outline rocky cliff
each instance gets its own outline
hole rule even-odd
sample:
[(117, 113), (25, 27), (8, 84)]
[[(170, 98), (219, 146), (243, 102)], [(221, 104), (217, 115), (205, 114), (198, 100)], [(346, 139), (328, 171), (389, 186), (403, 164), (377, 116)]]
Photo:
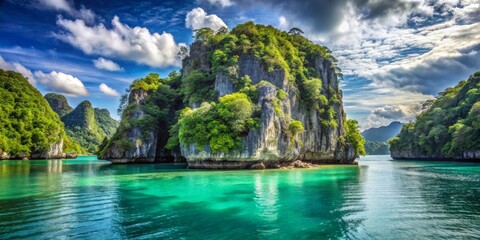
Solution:
[(404, 124), (400, 133), (390, 141), (391, 156), (395, 159), (419, 159), (480, 161), (480, 72), (477, 72), (468, 79), (459, 83), (454, 87), (448, 88), (444, 91), (440, 93), (436, 99), (428, 101), (423, 105), (427, 108), (416, 119), (414, 122)]
[[(229, 33), (213, 33), (206, 30), (197, 32), (197, 41), (190, 46), (190, 55), (184, 59), (181, 74), (176, 80), (160, 80), (162, 88), (166, 86), (176, 93), (175, 104), (163, 102), (159, 109), (175, 113), (171, 122), (160, 121), (154, 131), (146, 132), (143, 126), (128, 126), (128, 131), (121, 131), (123, 142), (119, 141), (120, 137), (110, 142), (102, 157), (116, 163), (147, 161), (151, 162), (159, 158), (158, 154), (186, 158), (190, 168), (249, 168), (253, 166), (276, 167), (287, 165), (297, 160), (318, 163), (351, 163), (358, 155), (362, 142), (358, 140), (359, 134), (355, 124), (350, 124), (351, 133), (347, 133), (345, 115), (342, 102), (342, 93), (339, 86), (335, 60), (326, 48), (312, 43), (302, 36), (289, 34), (270, 27), (248, 23), (237, 26)], [(122, 118), (122, 122), (131, 122), (136, 118), (140, 122), (152, 114), (145, 114), (146, 101), (152, 101), (150, 95), (159, 92), (154, 90), (145, 91), (137, 88), (130, 91), (128, 107)]]
[(120, 124), (115, 133), (107, 144), (106, 143), (99, 155), (100, 158), (107, 159), (114, 163), (141, 163), (164, 162), (184, 162), (184, 158), (181, 156), (178, 148), (166, 149), (167, 141), (169, 137), (169, 128), (176, 122), (175, 112), (183, 107), (182, 101), (178, 92), (180, 86), (179, 81), (181, 77), (173, 72), (167, 79), (160, 79), (158, 74), (151, 74), (144, 78), (136, 80), (130, 87), (127, 94), (123, 96), (122, 111), (122, 118)]

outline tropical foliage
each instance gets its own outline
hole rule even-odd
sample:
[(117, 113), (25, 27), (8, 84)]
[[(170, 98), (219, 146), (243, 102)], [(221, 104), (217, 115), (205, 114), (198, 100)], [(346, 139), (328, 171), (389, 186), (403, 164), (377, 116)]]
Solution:
[(247, 96), (243, 93), (233, 93), (220, 98), (218, 104), (213, 103), (211, 104), (205, 102), (198, 108), (193, 110), (189, 108), (184, 109), (179, 120), (179, 137), (180, 143), (188, 145), (188, 144), (195, 143), (199, 150), (208, 145), (213, 152), (227, 152), (232, 149), (241, 147), (241, 142), (242, 136), (246, 136), (250, 127), (255, 126), (257, 120), (252, 118), (255, 106)]

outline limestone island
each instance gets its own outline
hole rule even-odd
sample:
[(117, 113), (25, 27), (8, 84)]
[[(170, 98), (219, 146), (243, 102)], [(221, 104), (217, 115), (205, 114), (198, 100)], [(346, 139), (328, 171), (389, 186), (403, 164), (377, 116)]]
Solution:
[(360, 154), (364, 154), (363, 141), (356, 121), (346, 119), (342, 101), (342, 92), (339, 87), (340, 70), (328, 48), (313, 43), (301, 35), (301, 30), (296, 29), (286, 32), (267, 26), (247, 22), (232, 29), (222, 28), (215, 32), (208, 28), (198, 29), (189, 50), (182, 48), (182, 67), (179, 73), (173, 72), (166, 78), (161, 78), (156, 73), (132, 82), (121, 104), (122, 118), (119, 126), (109, 141), (100, 146), (99, 157), (115, 163), (187, 162), (189, 168), (234, 169), (247, 168), (278, 168), (295, 164), (352, 163)]

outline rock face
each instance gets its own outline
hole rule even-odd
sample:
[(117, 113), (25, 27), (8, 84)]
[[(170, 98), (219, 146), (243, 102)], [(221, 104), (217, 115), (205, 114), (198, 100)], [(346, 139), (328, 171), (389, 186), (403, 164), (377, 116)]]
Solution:
[[(263, 79), (270, 83), (259, 87), (258, 105), (261, 106), (260, 127), (256, 129), (251, 129), (242, 142), (243, 150), (224, 153), (213, 153), (207, 145), (200, 151), (195, 144), (181, 145), (181, 153), (186, 158), (190, 168), (249, 168), (257, 165), (261, 162), (290, 162), (297, 160), (319, 163), (350, 163), (357, 157), (351, 145), (341, 146), (338, 139), (346, 134), (343, 125), (345, 115), (341, 100), (333, 104), (337, 126), (324, 128), (321, 123), (322, 118), (317, 110), (306, 111), (301, 105), (297, 87), (289, 85), (285, 72), (280, 69), (269, 72), (265, 69), (260, 60), (250, 55), (240, 57), (238, 65), (239, 76), (249, 76), (254, 84), (260, 83)], [(331, 94), (340, 92), (336, 73), (332, 67), (332, 63), (318, 55), (315, 61), (315, 67), (321, 74), (323, 85), (321, 93), (329, 98)], [(302, 122), (305, 130), (293, 145), (287, 131), (288, 125), (281, 119), (283, 114), (288, 115)], [(215, 88), (221, 97), (234, 91), (232, 80), (223, 73), (217, 73), (215, 80)], [(274, 102), (280, 90), (286, 91), (287, 95), (281, 102), (282, 114), (276, 113)], [(201, 49), (197, 49), (196, 45), (192, 45), (192, 53), (190, 57), (190, 62), (198, 62), (204, 54)], [(208, 70), (208, 65), (202, 67)]]
[[(134, 126), (126, 136), (125, 140), (133, 144), (128, 149), (117, 146), (113, 146), (107, 149), (102, 157), (114, 163), (138, 163), (142, 162), (147, 163), (152, 163), (155, 161), (157, 141), (157, 136), (155, 132), (150, 132), (147, 139), (139, 140), (143, 138), (141, 130), (139, 126)], [(149, 92), (139, 89), (130, 92), (128, 102), (134, 105), (134, 112), (133, 110), (127, 118), (140, 119), (145, 115), (144, 111), (141, 106), (145, 101)]]

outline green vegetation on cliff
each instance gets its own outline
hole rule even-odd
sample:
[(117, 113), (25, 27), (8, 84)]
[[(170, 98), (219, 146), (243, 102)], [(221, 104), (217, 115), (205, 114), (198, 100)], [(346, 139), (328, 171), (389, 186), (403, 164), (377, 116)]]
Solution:
[(61, 117), (62, 117), (74, 110), (73, 109), (68, 103), (68, 102), (65, 96), (58, 94), (53, 93), (49, 93), (44, 96), (44, 97), (47, 101), (54, 112), (55, 112)]
[(427, 109), (417, 117), (415, 122), (404, 124), (400, 133), (390, 141), (392, 152), (401, 153), (406, 152), (413, 156), (439, 158), (452, 158), (461, 156), (464, 151), (480, 150), (480, 72), (477, 72), (465, 81), (461, 81), (457, 86), (449, 88), (439, 94), (438, 98), (426, 102)]
[(37, 89), (30, 84), (21, 74), (11, 71), (0, 70), (0, 151), (15, 156), (29, 156), (34, 152), (44, 152), (50, 150), (53, 144), (64, 141), (64, 152), (71, 153), (76, 153), (78, 146), (67, 137), (59, 117), (50, 107), (48, 103)]
[(356, 120), (349, 119), (351, 120), (347, 120), (345, 124), (346, 136), (347, 143), (349, 143), (353, 145), (355, 153), (358, 155), (365, 155), (366, 153), (364, 145), (365, 144), (365, 140), (361, 134), (360, 133), (358, 123)]
[[(128, 134), (136, 127), (140, 128), (142, 135), (140, 141), (150, 139), (150, 133), (154, 133), (159, 135), (159, 141), (162, 141), (161, 145), (164, 147), (170, 137), (169, 128), (177, 122), (178, 118), (177, 111), (183, 108), (183, 100), (180, 87), (181, 85), (181, 76), (175, 72), (171, 72), (167, 78), (160, 78), (158, 74), (150, 74), (144, 78), (135, 80), (127, 90), (127, 94), (122, 99), (121, 105), (119, 109), (122, 115), (122, 119), (118, 128), (108, 144), (103, 144), (99, 155), (103, 155), (103, 153), (107, 147), (114, 146), (123, 150), (127, 150), (131, 148), (134, 143), (125, 139)], [(177, 148), (178, 139), (171, 139), (170, 149)], [(160, 129), (159, 126), (167, 126)], [(136, 105), (137, 101), (141, 105)]]
[[(290, 83), (298, 87), (300, 97), (304, 102), (305, 108), (313, 108), (322, 109), (322, 113), (329, 110), (329, 101), (335, 101), (341, 93), (332, 93), (329, 100), (326, 96), (321, 94), (322, 84), (320, 77), (320, 72), (313, 67), (320, 56), (332, 62), (332, 67), (341, 76), (339, 69), (335, 64), (337, 60), (330, 54), (330, 50), (326, 47), (315, 44), (306, 38), (298, 34), (291, 34), (277, 29), (271, 26), (266, 26), (249, 22), (237, 26), (230, 32), (224, 30), (220, 30), (216, 33), (208, 29), (199, 29), (196, 36), (197, 40), (206, 42), (209, 46), (211, 50), (210, 56), (212, 68), (212, 73), (223, 72), (232, 78), (237, 79), (244, 76), (237, 76), (234, 70), (239, 60), (240, 56), (252, 56), (262, 61), (268, 71), (283, 70)], [(185, 78), (198, 77), (202, 74), (208, 74), (198, 71), (186, 74)], [(213, 88), (213, 84), (208, 84), (202, 90), (202, 92), (211, 92)], [(211, 79), (213, 78), (204, 76), (202, 79)], [(203, 93), (200, 96), (203, 100), (205, 96)], [(330, 118), (326, 123), (331, 123)], [(324, 116), (328, 117), (331, 115), (327, 114)], [(212, 82), (214, 79), (206, 82)]]
[(181, 143), (187, 145), (193, 143), (201, 150), (204, 146), (209, 145), (212, 152), (227, 152), (232, 149), (237, 149), (241, 148), (241, 143), (242, 137), (247, 135), (249, 129), (255, 125), (257, 120), (252, 118), (255, 106), (247, 96), (243, 93), (234, 93), (220, 97), (218, 105), (214, 103), (210, 104), (205, 102), (198, 108), (193, 110), (189, 108), (183, 109), (179, 124), (179, 139)]
[[(321, 122), (324, 129), (337, 127), (336, 113), (332, 105), (341, 99), (341, 91), (335, 92), (331, 87), (322, 94), (322, 83), (320, 72), (314, 68), (320, 56), (333, 63), (330, 67), (339, 74), (339, 70), (335, 65), (336, 60), (326, 47), (315, 44), (299, 34), (291, 34), (279, 30), (271, 26), (266, 26), (248, 22), (237, 26), (229, 33), (227, 28), (215, 32), (207, 28), (196, 30), (196, 44), (201, 44), (208, 49), (209, 60), (207, 64), (212, 72), (206, 72), (200, 62), (193, 62), (188, 58), (184, 59), (184, 64), (189, 66), (182, 77), (182, 92), (185, 96), (185, 103), (218, 102), (214, 88), (215, 76), (223, 75), (232, 81), (236, 92), (245, 93), (246, 101), (257, 103), (258, 87), (262, 84), (273, 84), (269, 82), (263, 81), (253, 85), (249, 76), (239, 76), (237, 69), (241, 57), (252, 57), (261, 61), (268, 72), (280, 70), (289, 81), (289, 85), (297, 87), (297, 95), (302, 101), (302, 106), (308, 110), (314, 109), (319, 111), (322, 118)], [(224, 151), (233, 149), (235, 145), (241, 143), (242, 134), (235, 132), (227, 136), (223, 135), (214, 137), (204, 134), (182, 134), (191, 130), (191, 124), (180, 123), (180, 142), (185, 144), (190, 143), (196, 143), (199, 149), (209, 143), (213, 151), (219, 150)], [(285, 116), (281, 107), (281, 100), (287, 96), (283, 89), (277, 89), (279, 95), (274, 100), (275, 111), (282, 117), (282, 121), (296, 133), (290, 136), (295, 139), (298, 132), (303, 131), (303, 126), (298, 126), (291, 116)], [(213, 104), (202, 105), (202, 109), (191, 115), (195, 118), (203, 118), (201, 114), (206, 114), (210, 117), (217, 107)], [(212, 139), (221, 139), (229, 146), (222, 149), (212, 146)], [(206, 118), (203, 122), (213, 125), (221, 121), (214, 117), (213, 119)], [(189, 110), (184, 113), (183, 121), (187, 121)], [(251, 119), (252, 124), (246, 124), (247, 128), (255, 125), (252, 117)], [(208, 127), (204, 130), (208, 132), (213, 127)], [(217, 134), (222, 131), (213, 131)], [(219, 128), (226, 126), (221, 124)]]

